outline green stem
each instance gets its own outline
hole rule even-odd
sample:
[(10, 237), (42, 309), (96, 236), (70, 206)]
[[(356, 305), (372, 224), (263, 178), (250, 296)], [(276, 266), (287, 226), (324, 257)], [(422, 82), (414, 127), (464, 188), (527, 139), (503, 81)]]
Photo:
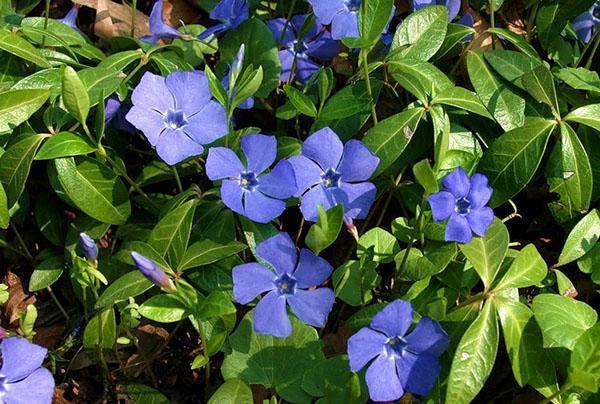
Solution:
[(138, 184), (130, 178), (126, 172), (121, 172), (121, 171), (116, 162), (111, 159), (108, 155), (105, 155), (106, 160), (112, 165), (113, 169), (117, 169), (121, 177), (124, 178), (127, 183), (143, 198), (152, 206), (152, 208), (158, 209), (159, 207), (155, 202), (150, 199), (148, 195), (144, 192)]
[(12, 223), (11, 222), (11, 227), (13, 230), (16, 236), (18, 241), (25, 253), (27, 258), (31, 261), (35, 260), (34, 259), (34, 258), (28, 249), (16, 226)]
[(135, 38), (135, 26), (136, 22), (137, 4), (137, 0), (132, 0), (132, 8), (131, 27), (131, 37), (134, 38)]
[(374, 124), (378, 123), (377, 113), (376, 112), (375, 103), (373, 99), (373, 94), (369, 75), (368, 58), (369, 49), (361, 49), (360, 54), (361, 63), (363, 67), (364, 71), (365, 81), (367, 89), (367, 92), (370, 98), (371, 109), (371, 113)]
[(483, 300), (486, 296), (481, 292), (468, 298), (456, 306), (449, 310), (449, 314), (450, 313), (454, 312), (465, 306), (475, 303), (475, 302)]
[(600, 37), (598, 34), (598, 30), (595, 35), (595, 42), (594, 47), (591, 52), (588, 58), (587, 62), (585, 66), (586, 69), (590, 69), (591, 65), (592, 65), (595, 54), (600, 44)]
[[(46, 0), (45, 3), (45, 7), (44, 26), (44, 31), (45, 31), (47, 30), (49, 17), (50, 9), (50, 0)], [(44, 33), (42, 40), (41, 46), (44, 47), (46, 38), (45, 32)]]
[(58, 299), (53, 292), (50, 286), (49, 286), (46, 288), (51, 296), (51, 297), (63, 315), (66, 319), (68, 321), (70, 317)]
[(140, 60), (140, 61), (136, 67), (121, 81), (121, 85), (122, 85), (128, 82), (144, 65), (148, 63), (148, 59), (146, 54), (144, 54)]
[[(98, 312), (98, 321), (99, 343), (97, 346), (98, 354), (101, 365), (105, 374), (109, 374), (109, 369), (106, 360), (104, 356), (103, 347), (103, 329), (104, 327), (102, 319), (101, 312)], [(99, 296), (97, 290), (96, 280), (94, 280), (94, 285), (91, 289), (96, 302)]]
[(411, 249), (414, 243), (419, 237), (418, 237), (421, 231), (421, 227), (424, 211), (424, 207), (426, 199), (424, 197), (420, 205), (419, 215), (417, 218), (414, 231), (408, 244), (403, 257), (400, 265), (397, 269), (395, 275), (396, 279), (401, 273), (406, 263)]
[(551, 403), (553, 399), (557, 398), (558, 397), (562, 394), (569, 390), (571, 388), (571, 384), (567, 381), (559, 390), (550, 396), (541, 401), (540, 400), (540, 404), (544, 404)]
[(292, 0), (292, 2), (290, 8), (288, 12), (284, 26), (279, 38), (278, 43), (282, 43), (288, 26), (292, 16), (294, 8), (295, 8), (296, 0)]
[[(495, 27), (495, 0), (490, 0), (489, 4), (490, 6), (490, 24), (492, 29), (496, 28)], [(495, 49), (495, 42), (494, 35), (492, 32), (491, 36), (492, 42), (492, 49)]]
[(587, 51), (594, 42), (595, 39), (598, 35), (600, 31), (596, 31), (590, 41), (589, 41), (585, 44), (577, 61), (574, 67), (577, 68), (583, 60), (584, 57), (587, 52)]
[(172, 166), (172, 168), (179, 192), (180, 193), (184, 192), (183, 191), (183, 188), (181, 180), (177, 170), (176, 166)]

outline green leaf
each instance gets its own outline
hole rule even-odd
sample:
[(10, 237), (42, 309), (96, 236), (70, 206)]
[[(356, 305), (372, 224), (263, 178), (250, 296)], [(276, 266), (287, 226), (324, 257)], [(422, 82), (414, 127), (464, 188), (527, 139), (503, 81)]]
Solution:
[(10, 219), (9, 213), (8, 206), (7, 196), (1, 183), (0, 184), (0, 229), (7, 229), (9, 225)]
[(595, 246), (600, 236), (600, 215), (597, 209), (594, 209), (584, 216), (571, 231), (565, 243), (558, 260), (558, 265), (564, 265), (573, 261), (583, 256)]
[(120, 261), (132, 266), (136, 265), (131, 256), (131, 252), (137, 252), (152, 260), (160, 267), (164, 269), (170, 270), (171, 268), (160, 253), (155, 250), (152, 246), (144, 242), (135, 241), (125, 243), (119, 252), (116, 256)]
[(476, 31), (471, 27), (460, 24), (452, 23), (447, 24), (447, 32), (444, 41), (439, 49), (435, 55), (435, 60), (440, 60), (457, 45), (461, 44), (466, 37), (473, 34)]
[(520, 251), (518, 256), (513, 261), (507, 271), (493, 288), (496, 291), (508, 288), (521, 288), (533, 286), (540, 284), (547, 274), (547, 265), (533, 244), (529, 244)]
[(351, 260), (338, 267), (333, 273), (332, 278), (335, 294), (339, 299), (352, 306), (361, 306), (370, 302), (372, 298), (372, 294), (371, 289), (375, 287), (380, 281), (380, 277), (374, 269), (372, 265), (361, 266), (361, 262)]
[(126, 222), (131, 212), (131, 207), (127, 190), (118, 177), (109, 169), (94, 159), (83, 157), (76, 161), (72, 158), (55, 159), (54, 163), (60, 183), (67, 195), (78, 208), (91, 217), (105, 223), (116, 224), (122, 224)]
[(409, 251), (403, 268), (402, 265), (407, 250), (400, 251), (395, 257), (396, 267), (399, 278), (406, 279), (414, 281), (423, 279), (432, 276), (441, 272), (445, 269), (456, 255), (457, 250), (456, 243), (438, 243), (434, 241), (427, 244), (423, 251), (413, 247)]
[(529, 44), (524, 36), (518, 34), (508, 29), (500, 28), (488, 28), (487, 32), (494, 34), (502, 36), (502, 38), (506, 40), (512, 44), (518, 49), (522, 52), (531, 57), (536, 59), (540, 59), (539, 55), (533, 46)]
[(484, 237), (474, 237), (470, 243), (464, 244), (459, 244), (460, 249), (475, 269), (483, 282), (486, 290), (490, 287), (504, 259), (508, 250), (509, 240), (509, 234), (505, 225), (498, 219), (494, 217), (494, 221), (487, 231)]
[(490, 203), (494, 207), (498, 206), (506, 201), (523, 189), (531, 179), (536, 171), (542, 159), (549, 138), (556, 125), (555, 121), (539, 119), (531, 119), (522, 127), (507, 132), (495, 140), (485, 153), (478, 169), (488, 177), (490, 185), (494, 190)]
[(0, 49), (37, 65), (41, 67), (47, 68), (51, 67), (50, 63), (45, 59), (39, 51), (23, 38), (16, 34), (3, 28), (0, 31)]
[(395, 60), (389, 62), (389, 68), (390, 72), (396, 81), (405, 89), (416, 97), (422, 102), (426, 104), (429, 96), (433, 93), (437, 93), (454, 86), (453, 82), (440, 70), (432, 64), (426, 62), (402, 59), (404, 60)]
[(84, 331), (83, 340), (83, 346), (87, 349), (93, 349), (99, 347), (106, 349), (111, 349), (116, 341), (116, 322), (114, 309), (111, 307), (103, 310), (90, 319)]
[(541, 65), (524, 74), (521, 79), (524, 87), (534, 99), (539, 102), (543, 102), (551, 107), (554, 114), (558, 117), (558, 111), (559, 109), (553, 77), (549, 69), (545, 65)]
[(241, 104), (247, 99), (255, 94), (259, 88), (262, 82), (263, 78), (263, 71), (260, 65), (259, 68), (251, 71), (247, 69), (242, 77), (237, 81), (236, 85), (236, 89), (233, 98), (233, 106), (235, 107)]
[(156, 225), (150, 234), (148, 242), (157, 252), (167, 259), (173, 267), (177, 267), (186, 250), (190, 236), (193, 218), (197, 202), (196, 200), (191, 200), (173, 210), (163, 217)]
[(393, 261), (400, 248), (398, 243), (395, 237), (384, 229), (377, 227), (371, 229), (360, 237), (358, 242), (357, 253), (359, 258), (371, 250), (373, 254), (372, 260), (376, 262), (388, 263)]
[(367, 48), (373, 45), (380, 37), (391, 17), (393, 2), (392, 0), (373, 0), (364, 3), (364, 20), (363, 17), (363, 7), (358, 15), (358, 26), (360, 34), (360, 38), (343, 38), (342, 41), (345, 45), (351, 48)]
[(415, 179), (423, 188), (425, 192), (424, 196), (434, 193), (439, 191), (439, 187), (437, 179), (435, 174), (428, 160), (424, 159), (414, 164), (413, 168), (413, 172)]
[(150, 289), (154, 285), (138, 270), (127, 273), (111, 283), (100, 296), (96, 303), (96, 308), (103, 308), (112, 305), (117, 302), (126, 300), (130, 297), (135, 297)]
[(63, 71), (62, 80), (62, 98), (66, 109), (75, 119), (84, 126), (90, 109), (90, 99), (87, 91), (83, 83), (73, 68), (69, 66), (66, 66)]
[(321, 362), (316, 366), (307, 370), (303, 378), (302, 387), (305, 391), (315, 397), (323, 397), (323, 399), (317, 401), (317, 403), (367, 403), (368, 395), (367, 387), (358, 374), (351, 371), (350, 368), (347, 355), (338, 355)]
[(520, 52), (497, 49), (487, 51), (483, 54), (486, 62), (490, 65), (496, 73), (512, 84), (524, 90), (524, 88), (521, 78), (527, 73), (540, 66), (543, 66), (541, 61), (537, 59)]
[(50, 286), (57, 281), (63, 272), (65, 264), (63, 256), (53, 256), (46, 259), (37, 266), (31, 274), (29, 285), (29, 291), (32, 292), (40, 290)]
[(487, 109), (494, 117), (499, 124), (507, 131), (523, 126), (524, 120), (525, 100), (510, 89), (496, 74), (487, 64), (482, 53), (469, 52), (467, 59), (467, 66), (470, 79), (479, 97)]
[(375, 177), (382, 173), (398, 159), (407, 146), (416, 130), (420, 120), (424, 113), (423, 108), (413, 108), (392, 116), (380, 122), (369, 130), (362, 139), (365, 145), (381, 159), (373, 177)]
[(600, 104), (592, 104), (583, 106), (572, 111), (564, 118), (566, 121), (570, 121), (577, 122), (595, 129), (595, 130), (600, 131)]
[(21, 138), (15, 143), (10, 146), (0, 157), (0, 182), (6, 185), (6, 191), (9, 209), (13, 207), (17, 202), (25, 186), (35, 154), (40, 144), (47, 135), (30, 135)]
[(325, 211), (321, 205), (318, 205), (319, 218), (317, 222), (311, 226), (306, 236), (305, 241), (306, 245), (317, 255), (335, 241), (342, 227), (344, 214), (344, 208), (341, 204), (335, 206), (329, 210)]
[(256, 255), (256, 246), (268, 238), (277, 234), (278, 230), (271, 223), (263, 224), (254, 222), (249, 220), (244, 217), (239, 217), (244, 232), (244, 236), (246, 240), (248, 246), (254, 255)]
[(26, 31), (26, 36), (36, 43), (41, 44), (43, 43), (47, 46), (52, 46), (59, 47), (67, 45), (77, 45), (81, 46), (85, 44), (86, 40), (81, 34), (71, 27), (59, 21), (42, 17), (27, 17), (22, 19), (21, 26), (27, 28), (32, 27), (40, 29), (59, 37), (61, 41), (57, 41), (48, 35), (44, 35), (32, 32)]
[(135, 404), (169, 404), (172, 402), (163, 395), (158, 391), (147, 386), (140, 384), (127, 384), (126, 387), (126, 392), (128, 396), (132, 399)]
[(488, 300), (482, 310), (463, 335), (456, 349), (447, 383), (446, 402), (455, 404), (470, 403), (481, 389), (491, 372), (495, 361), (499, 340), (498, 319), (492, 304)]
[(410, 46), (405, 50), (401, 51), (394, 56), (393, 59), (413, 59), (423, 61), (429, 60), (440, 48), (445, 39), (448, 23), (448, 8), (443, 6), (430, 6), (409, 14), (407, 18), (398, 26), (392, 43), (390, 52), (407, 45)]
[(314, 104), (309, 97), (299, 90), (289, 85), (284, 85), (284, 90), (290, 101), (297, 110), (303, 114), (312, 117), (317, 117), (317, 110)]
[(225, 380), (239, 378), (249, 384), (259, 384), (267, 388), (273, 388), (284, 400), (292, 402), (308, 402), (312, 398), (301, 388), (302, 378), (307, 369), (312, 368), (325, 359), (321, 349), (319, 338), (316, 330), (290, 315), (293, 332), (288, 338), (280, 338), (255, 333), (252, 329), (252, 318), (254, 310), (245, 315), (235, 331), (229, 338), (231, 353), (225, 355), (221, 371)]
[(211, 397), (208, 401), (208, 404), (254, 404), (252, 391), (248, 385), (241, 380), (234, 378), (235, 379), (230, 379), (224, 382)]
[(222, 259), (238, 253), (248, 248), (245, 244), (234, 241), (227, 244), (221, 244), (207, 239), (192, 244), (185, 252), (178, 267), (178, 271), (183, 271), (187, 269), (203, 266), (216, 262)]
[(539, 294), (533, 300), (532, 309), (534, 313), (536, 320), (543, 332), (544, 347), (563, 347), (569, 349), (573, 349), (578, 339), (584, 332), (595, 324), (597, 320), (597, 313), (593, 308), (584, 303), (568, 297), (552, 294)]
[(199, 319), (204, 320), (209, 320), (209, 319), (222, 317), (236, 313), (236, 309), (231, 301), (229, 293), (220, 291), (212, 291), (202, 300), (195, 313)]
[(97, 149), (78, 134), (70, 132), (60, 132), (47, 140), (37, 153), (35, 159), (38, 160), (48, 160), (58, 158), (89, 154)]
[[(584, 332), (582, 336), (577, 340), (570, 358), (569, 375), (569, 379), (574, 385), (578, 385), (589, 391), (597, 392), (600, 382), (600, 322)], [(582, 378), (592, 381), (591, 386), (579, 383)]]
[(597, 72), (580, 67), (580, 68), (568, 68), (560, 68), (556, 74), (555, 72), (556, 77), (574, 89), (590, 91), (596, 92), (600, 92), (600, 79)]
[(90, 107), (96, 106), (99, 101), (101, 93), (105, 99), (106, 98), (113, 94), (119, 87), (125, 77), (123, 73), (114, 68), (93, 67), (80, 70), (77, 74), (81, 81), (88, 95)]
[(50, 93), (48, 89), (17, 89), (0, 93), (0, 133), (10, 132), (19, 125), (24, 122), (43, 105), (48, 98)]
[(189, 313), (186, 307), (180, 299), (176, 295), (168, 294), (158, 294), (146, 300), (139, 308), (139, 313), (145, 318), (162, 323), (169, 323), (181, 321), (187, 317)]
[(491, 119), (493, 118), (477, 96), (476, 94), (462, 87), (451, 87), (442, 91), (435, 96), (431, 102), (431, 104), (443, 104), (452, 106), (466, 110)]

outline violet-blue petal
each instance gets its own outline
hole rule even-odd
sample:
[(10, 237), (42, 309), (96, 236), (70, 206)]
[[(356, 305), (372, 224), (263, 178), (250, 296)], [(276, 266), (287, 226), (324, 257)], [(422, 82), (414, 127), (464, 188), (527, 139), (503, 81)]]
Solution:
[(13, 383), (26, 377), (32, 373), (41, 366), (48, 350), (41, 346), (31, 343), (27, 339), (19, 337), (11, 337), (1, 340), (0, 349), (2, 353), (2, 365), (0, 372), (5, 382)]
[(452, 21), (457, 17), (460, 10), (461, 4), (461, 0), (438, 0), (438, 4), (446, 6), (448, 10), (448, 21)]
[[(50, 371), (44, 368), (39, 368), (22, 380), (17, 382), (10, 383), (7, 387), (7, 391), (1, 396), (0, 400), (6, 404), (48, 404), (52, 402), (54, 392), (55, 382)], [(27, 361), (26, 357), (22, 360)]]
[(328, 279), (334, 269), (326, 260), (316, 255), (311, 251), (303, 247), (300, 252), (298, 264), (297, 268), (293, 275), (297, 279), (297, 288), (307, 289), (311, 287), (318, 286)]
[[(474, 18), (471, 12), (467, 12), (457, 21), (455, 22), (458, 24), (473, 28), (474, 22)], [(473, 36), (471, 34), (467, 39), (468, 39)]]
[(487, 230), (492, 223), (494, 218), (493, 210), (489, 207), (473, 208), (466, 217), (470, 227), (475, 234), (482, 237), (484, 236)]
[(331, 27), (331, 32), (332, 38), (338, 40), (343, 38), (354, 37), (359, 37), (360, 35), (358, 28), (358, 13), (350, 11), (344, 11), (335, 15), (332, 20)]
[(415, 394), (424, 396), (428, 395), (434, 386), (440, 372), (441, 366), (437, 358), (427, 355), (417, 355), (407, 354), (396, 361), (398, 375), (406, 379), (405, 386), (405, 390)]
[(381, 332), (391, 338), (404, 336), (406, 332), (412, 323), (413, 315), (413, 310), (411, 304), (405, 300), (396, 299), (381, 310), (374, 316), (371, 322), (371, 328)]
[(289, 23), (287, 26), (285, 32), (282, 37), (283, 30), (286, 25), (286, 18), (276, 18), (270, 20), (266, 23), (268, 27), (271, 31), (274, 39), (278, 45), (283, 47), (287, 47), (295, 41), (296, 37)]
[(245, 169), (237, 155), (231, 149), (223, 147), (211, 147), (208, 152), (205, 168), (208, 178), (214, 181), (226, 178), (237, 178)]
[[(305, 20), (306, 22), (307, 14), (297, 14), (291, 17), (290, 23), (296, 36), (297, 36), (301, 33)], [(307, 42), (317, 35), (317, 33), (323, 29), (322, 25), (316, 21), (315, 22), (307, 32), (305, 36), (297, 39)]]
[(154, 4), (150, 15), (149, 22), (149, 28), (151, 33), (160, 38), (177, 38), (181, 36), (181, 33), (177, 30), (164, 22), (163, 9), (163, 0), (157, 0)]
[(106, 100), (105, 107), (105, 121), (106, 123), (110, 122), (121, 106), (122, 103), (120, 101), (116, 96), (111, 96)]
[(306, 84), (313, 75), (318, 72), (321, 66), (315, 62), (310, 59), (306, 54), (302, 53), (298, 53), (296, 59), (296, 76), (301, 83)]
[(87, 233), (81, 232), (79, 236), (80, 244), (85, 256), (89, 259), (93, 260), (97, 259), (99, 251), (94, 239), (91, 238)]
[(366, 371), (365, 379), (367, 384), (370, 398), (374, 401), (389, 402), (397, 400), (404, 395), (404, 389), (397, 374), (396, 365), (396, 361), (391, 360), (384, 355), (379, 355), (372, 363)]
[(236, 301), (241, 304), (247, 304), (264, 292), (275, 289), (273, 281), (276, 277), (274, 273), (264, 266), (255, 262), (235, 266), (232, 270), (233, 286), (233, 294)]
[(79, 9), (80, 6), (78, 4), (74, 4), (68, 12), (62, 19), (58, 19), (58, 21), (70, 27), (75, 30), (79, 33), (83, 35), (83, 32), (78, 28), (77, 24), (77, 20)]
[(139, 38), (139, 39), (144, 42), (150, 43), (151, 44), (156, 45), (160, 39), (160, 37), (156, 35), (144, 35)]
[(181, 130), (166, 129), (160, 136), (156, 144), (156, 151), (163, 161), (170, 165), (174, 165), (191, 157), (199, 155), (204, 151), (203, 146), (193, 140)]
[(592, 36), (592, 32), (594, 27), (594, 21), (592, 13), (590, 11), (586, 11), (575, 18), (572, 23), (573, 28), (580, 40), (586, 43), (590, 41)]
[(244, 21), (248, 19), (249, 15), (249, 5), (247, 0), (222, 0), (210, 11), (210, 18), (214, 20), (226, 21), (230, 22), (231, 28), (236, 28)]
[(331, 32), (324, 30), (319, 33), (318, 36), (311, 41), (307, 43), (307, 48), (306, 53), (310, 56), (319, 60), (324, 61), (328, 61), (332, 59), (337, 56), (340, 50), (339, 43), (331, 38)]
[(197, 113), (188, 119), (187, 125), (182, 129), (197, 142), (203, 144), (209, 144), (224, 136), (228, 133), (228, 126), (226, 112), (223, 106), (212, 99)]
[(344, 148), (342, 143), (337, 134), (327, 126), (310, 135), (305, 141), (302, 147), (302, 154), (314, 161), (325, 171), (330, 168), (337, 169), (339, 163), (341, 159)]
[(292, 273), (296, 267), (297, 255), (295, 244), (287, 233), (278, 233), (278, 234), (267, 239), (256, 246), (256, 255), (274, 268), (278, 274), (288, 273)]
[(165, 129), (164, 117), (159, 113), (152, 109), (147, 107), (141, 107), (133, 105), (128, 112), (126, 116), (126, 120), (143, 133), (150, 144), (154, 146), (156, 145), (159, 139), (160, 135)]
[(278, 54), (281, 66), (281, 71), (279, 80), (283, 82), (287, 82), (293, 80), (296, 74), (292, 74), (292, 68), (294, 60), (295, 54), (293, 51), (288, 48), (286, 48), (279, 51)]
[(295, 293), (287, 296), (287, 301), (294, 314), (305, 323), (315, 327), (323, 327), (326, 321), (327, 317), (331, 311), (335, 300), (334, 292), (329, 288), (320, 288), (310, 291), (301, 289), (297, 289)]
[(135, 88), (132, 93), (131, 99), (134, 106), (141, 107), (145, 107), (159, 111), (164, 115), (170, 109), (174, 108), (175, 105), (174, 100), (169, 90), (166, 85), (164, 77), (147, 72), (141, 78), (139, 83)]
[(208, 38), (212, 35), (216, 36), (220, 33), (228, 30), (232, 26), (229, 24), (221, 23), (210, 27), (200, 33), (197, 37), (198, 39), (202, 41)]
[(438, 322), (428, 317), (422, 317), (422, 318), (410, 334), (405, 337), (405, 341), (410, 351), (419, 354), (425, 354), (437, 357), (447, 349), (449, 341), (448, 335), (443, 329)]
[(336, 204), (331, 193), (326, 190), (322, 185), (316, 185), (302, 196), (300, 209), (305, 220), (315, 222), (318, 220), (318, 205), (322, 205), (325, 210), (327, 210), (336, 205)]
[(292, 326), (286, 311), (286, 300), (285, 295), (280, 295), (276, 289), (268, 293), (258, 302), (254, 311), (253, 328), (256, 333), (269, 335), (281, 338), (286, 338), (292, 333)]
[(462, 167), (459, 167), (452, 172), (448, 174), (443, 178), (442, 183), (446, 191), (448, 191), (454, 195), (456, 199), (463, 198), (467, 196), (470, 188), (470, 181), (468, 175)]
[(296, 181), (293, 168), (289, 161), (285, 160), (280, 160), (270, 172), (260, 177), (259, 187), (259, 191), (271, 197), (279, 199), (285, 199), (291, 197), (296, 194), (297, 190)]
[(261, 134), (249, 134), (241, 138), (240, 143), (242, 150), (246, 157), (246, 166), (249, 171), (258, 175), (272, 165), (276, 158), (277, 150), (277, 142), (275, 137)]
[(179, 110), (183, 110), (185, 114), (188, 118), (202, 110), (212, 97), (209, 87), (208, 81), (204, 73), (200, 71), (176, 71), (166, 76), (165, 83), (175, 100), (175, 107)]
[(429, 195), (427, 199), (431, 207), (432, 215), (434, 219), (438, 222), (444, 220), (450, 216), (455, 210), (456, 202), (454, 195), (447, 191), (441, 191), (436, 193)]
[(341, 180), (347, 182), (355, 182), (368, 180), (378, 166), (380, 159), (369, 150), (361, 141), (352, 139), (345, 144), (342, 158), (338, 169), (336, 170), (342, 175)]
[(256, 190), (252, 192), (245, 192), (244, 197), (244, 215), (253, 221), (260, 223), (268, 223), (281, 215), (286, 207), (286, 203), (278, 199), (271, 198), (263, 194), (260, 191)]
[(445, 241), (454, 241), (462, 243), (469, 243), (472, 239), (472, 233), (471, 228), (466, 218), (455, 212), (451, 214), (451, 215), (446, 227), (445, 234)]
[(298, 189), (297, 196), (299, 196), (312, 186), (321, 182), (322, 169), (313, 161), (302, 155), (293, 156), (288, 159), (294, 170), (297, 188)]
[(353, 219), (362, 219), (366, 218), (375, 199), (376, 195), (376, 189), (375, 185), (369, 182), (353, 183), (348, 183), (341, 181), (339, 187), (331, 189), (334, 197), (334, 201), (338, 204), (344, 204), (344, 216)]
[(386, 342), (388, 338), (387, 336), (368, 327), (364, 327), (348, 339), (347, 351), (349, 360), (350, 367), (353, 372), (357, 372), (376, 356), (382, 354)]
[(308, 0), (312, 7), (315, 15), (320, 24), (325, 25), (329, 25), (332, 21), (333, 17), (338, 13), (344, 10), (348, 10), (344, 0)]
[(226, 206), (233, 211), (239, 214), (244, 215), (245, 213), (242, 200), (243, 200), (243, 194), (244, 192), (240, 185), (238, 180), (224, 179), (221, 185), (220, 191), (221, 195), (221, 199)]
[(486, 176), (480, 173), (476, 173), (471, 177), (470, 182), (470, 189), (467, 198), (471, 205), (471, 208), (477, 208), (485, 206), (488, 202), (492, 196), (493, 190), (488, 184), (488, 180)]

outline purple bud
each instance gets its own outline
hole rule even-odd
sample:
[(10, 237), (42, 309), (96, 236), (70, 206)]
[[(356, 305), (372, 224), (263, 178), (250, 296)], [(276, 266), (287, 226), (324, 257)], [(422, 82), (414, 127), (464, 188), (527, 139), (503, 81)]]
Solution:
[(358, 242), (359, 237), (357, 228), (353, 222), (352, 218), (345, 216), (344, 217), (344, 223), (348, 232), (354, 237), (357, 242)]
[(162, 288), (167, 291), (172, 292), (176, 291), (175, 287), (173, 283), (161, 269), (157, 266), (155, 262), (139, 253), (134, 251), (130, 253), (135, 264), (145, 277), (149, 280), (154, 284)]
[(88, 259), (92, 260), (96, 260), (98, 256), (98, 248), (94, 240), (87, 234), (82, 232), (79, 236), (81, 245), (85, 255)]

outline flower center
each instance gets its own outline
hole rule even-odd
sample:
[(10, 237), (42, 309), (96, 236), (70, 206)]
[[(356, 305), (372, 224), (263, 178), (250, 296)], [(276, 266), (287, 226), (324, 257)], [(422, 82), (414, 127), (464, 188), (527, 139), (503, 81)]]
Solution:
[(354, 12), (355, 12), (359, 11), (361, 3), (361, 0), (344, 0), (344, 2), (346, 5), (349, 11)]
[(464, 215), (468, 214), (470, 211), (471, 205), (470, 201), (465, 198), (461, 198), (456, 201), (455, 210), (458, 214)]
[(188, 122), (183, 111), (181, 110), (175, 110), (169, 109), (167, 113), (164, 118), (165, 126), (169, 129), (179, 129), (185, 126)]
[(402, 337), (392, 337), (387, 340), (384, 346), (385, 352), (388, 357), (398, 358), (402, 356), (407, 349), (407, 345)]
[(299, 40), (295, 40), (289, 44), (288, 49), (293, 52), (295, 53), (296, 51), (299, 55), (303, 55), (306, 52), (308, 48), (306, 44), (302, 40), (298, 41)]
[(600, 4), (598, 1), (593, 7), (592, 9), (592, 13), (593, 17), (597, 20), (600, 20)]
[(330, 168), (323, 173), (321, 175), (322, 184), (326, 187), (329, 188), (334, 187), (338, 187), (340, 182), (341, 174), (337, 172), (334, 169)]
[(258, 180), (254, 172), (244, 172), (240, 175), (240, 179), (239, 182), (241, 187), (247, 190), (252, 191), (258, 184)]
[(295, 294), (297, 281), (294, 277), (286, 273), (284, 273), (275, 280), (274, 283), (278, 291), (282, 295), (291, 295)]

